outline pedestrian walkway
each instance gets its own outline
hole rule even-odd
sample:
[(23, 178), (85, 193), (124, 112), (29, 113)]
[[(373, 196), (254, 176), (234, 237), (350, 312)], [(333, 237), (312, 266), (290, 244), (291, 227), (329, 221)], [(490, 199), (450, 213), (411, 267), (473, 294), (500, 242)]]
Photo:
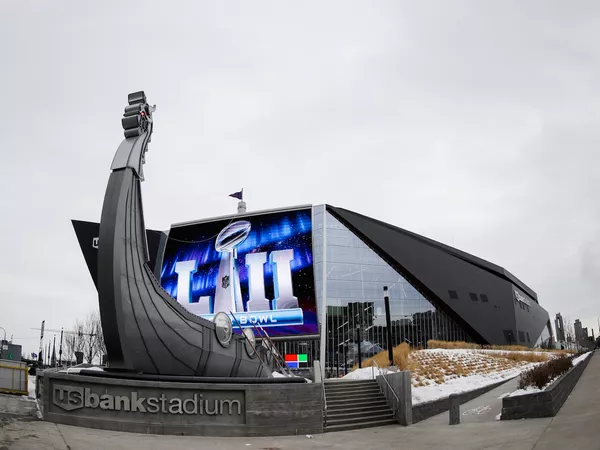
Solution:
[[(506, 396), (517, 389), (518, 378), (513, 378), (507, 382), (468, 402), (460, 406), (460, 423), (474, 423), (491, 422), (497, 420), (502, 408), (502, 398)], [(449, 412), (447, 411), (414, 425), (417, 426), (448, 425), (449, 419)]]
[(571, 394), (559, 412), (552, 420), (534, 448), (536, 450), (555, 450), (559, 449), (580, 450), (600, 450), (600, 354), (596, 353), (592, 358)]

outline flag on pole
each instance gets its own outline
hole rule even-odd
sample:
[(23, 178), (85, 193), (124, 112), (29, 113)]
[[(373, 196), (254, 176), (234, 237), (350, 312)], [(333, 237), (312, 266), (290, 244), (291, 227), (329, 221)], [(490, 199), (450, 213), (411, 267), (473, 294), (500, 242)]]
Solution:
[(239, 200), (243, 200), (243, 187), (242, 190), (229, 195), (231, 197), (239, 199)]

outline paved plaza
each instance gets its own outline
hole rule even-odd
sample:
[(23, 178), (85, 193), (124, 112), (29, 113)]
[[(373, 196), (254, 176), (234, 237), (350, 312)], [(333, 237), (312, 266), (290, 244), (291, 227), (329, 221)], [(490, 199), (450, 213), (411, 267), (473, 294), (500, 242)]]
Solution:
[(126, 450), (171, 450), (179, 448), (200, 449), (243, 449), (270, 450), (315, 449), (421, 449), (468, 450), (472, 449), (501, 450), (600, 450), (600, 428), (598, 422), (600, 415), (600, 358), (596, 355), (591, 360), (578, 383), (558, 415), (553, 418), (506, 421), (496, 421), (501, 402), (500, 397), (513, 389), (511, 381), (461, 406), (461, 425), (447, 426), (448, 414), (444, 413), (410, 427), (392, 426), (326, 434), (322, 435), (262, 438), (225, 438), (147, 435), (99, 430), (60, 425), (37, 420), (30, 403), (18, 397), (4, 396), (0, 399), (0, 410), (4, 411), (0, 416), (0, 450), (99, 450), (103, 449)]

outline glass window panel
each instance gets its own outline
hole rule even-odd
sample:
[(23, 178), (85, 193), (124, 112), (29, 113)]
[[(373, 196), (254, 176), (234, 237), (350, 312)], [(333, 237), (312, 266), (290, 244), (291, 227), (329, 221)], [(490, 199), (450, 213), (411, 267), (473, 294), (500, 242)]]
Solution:
[[(462, 331), (446, 314), (438, 310), (409, 283), (370, 248), (329, 213), (322, 215), (326, 225), (325, 240), (327, 247), (327, 269), (326, 273), (327, 293), (327, 364), (329, 376), (338, 376), (359, 362), (359, 353), (362, 360), (387, 347), (385, 307), (383, 299), (383, 286), (387, 285), (389, 290), (393, 345), (408, 341), (412, 346), (425, 346), (428, 339), (452, 339), (451, 335)], [(322, 256), (322, 251), (315, 252), (315, 261)], [(315, 269), (320, 271), (322, 266), (315, 265)], [(317, 277), (322, 283), (322, 273)], [(315, 213), (315, 229), (317, 221)]]

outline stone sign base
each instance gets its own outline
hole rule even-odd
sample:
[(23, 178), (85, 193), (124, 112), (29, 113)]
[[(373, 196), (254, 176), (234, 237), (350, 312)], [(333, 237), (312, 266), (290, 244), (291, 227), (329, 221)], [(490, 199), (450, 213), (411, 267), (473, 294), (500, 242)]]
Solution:
[(38, 378), (43, 420), (52, 422), (93, 428), (144, 433), (213, 436), (273, 436), (323, 433), (321, 384), (291, 384), (287, 383), (245, 384), (172, 382), (108, 378), (53, 372), (46, 372)]

